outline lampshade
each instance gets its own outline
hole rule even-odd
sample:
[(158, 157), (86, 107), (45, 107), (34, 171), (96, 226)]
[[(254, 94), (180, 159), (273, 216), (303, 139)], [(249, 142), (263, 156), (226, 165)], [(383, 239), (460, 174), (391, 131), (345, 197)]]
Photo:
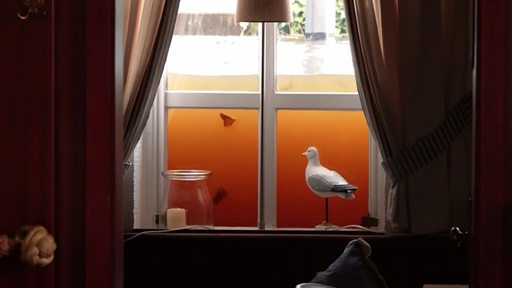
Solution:
[(291, 22), (290, 0), (238, 0), (237, 7), (236, 17), (236, 21), (241, 22)]

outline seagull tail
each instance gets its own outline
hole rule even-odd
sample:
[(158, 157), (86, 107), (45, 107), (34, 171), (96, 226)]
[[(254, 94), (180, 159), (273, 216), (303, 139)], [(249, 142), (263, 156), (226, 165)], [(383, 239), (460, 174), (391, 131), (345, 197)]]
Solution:
[(331, 192), (338, 192), (351, 193), (355, 192), (358, 188), (359, 187), (349, 184), (343, 184), (339, 185), (334, 185), (331, 190)]

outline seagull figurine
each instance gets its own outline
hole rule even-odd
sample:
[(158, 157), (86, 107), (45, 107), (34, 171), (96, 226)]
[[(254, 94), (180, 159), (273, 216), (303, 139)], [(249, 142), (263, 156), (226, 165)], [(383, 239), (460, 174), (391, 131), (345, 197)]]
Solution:
[(305, 177), (307, 185), (312, 192), (318, 196), (325, 198), (325, 219), (323, 223), (317, 226), (317, 228), (326, 229), (332, 226), (328, 221), (328, 198), (336, 196), (346, 199), (351, 199), (355, 198), (354, 193), (357, 189), (357, 187), (347, 182), (338, 172), (329, 169), (321, 165), (317, 148), (311, 145), (303, 154), (308, 158), (308, 163), (305, 170)]
[(357, 187), (348, 183), (338, 172), (329, 169), (321, 165), (317, 148), (312, 146), (311, 145), (303, 155), (307, 156), (308, 162), (305, 172), (306, 183), (310, 189), (317, 195), (324, 198), (329, 197), (338, 196), (344, 199), (353, 199), (354, 197), (353, 192), (357, 190)]

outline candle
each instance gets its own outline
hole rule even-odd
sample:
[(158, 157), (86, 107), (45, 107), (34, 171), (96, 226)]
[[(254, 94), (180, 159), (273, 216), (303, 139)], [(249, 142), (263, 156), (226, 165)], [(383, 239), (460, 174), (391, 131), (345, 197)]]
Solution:
[(167, 228), (170, 229), (174, 228), (178, 228), (186, 226), (186, 210), (182, 208), (169, 208), (171, 209), (167, 209), (167, 214), (166, 212), (167, 220)]

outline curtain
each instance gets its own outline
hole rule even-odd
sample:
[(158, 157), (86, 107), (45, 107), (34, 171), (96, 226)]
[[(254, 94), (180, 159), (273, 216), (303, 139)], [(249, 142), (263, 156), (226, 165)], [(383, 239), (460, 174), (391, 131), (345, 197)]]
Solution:
[(124, 163), (128, 162), (148, 119), (163, 71), (173, 32), (179, 6), (179, 0), (126, 0), (124, 39), (125, 54), (124, 58), (125, 80), (123, 96), (124, 134)]
[(372, 135), (378, 143), (384, 160), (382, 164), (386, 174), (386, 230), (408, 231), (415, 234), (432, 233), (447, 231), (453, 226), (469, 229), (469, 219), (471, 187), (472, 101), (473, 5), (472, 1), (462, 0), (445, 1), (441, 0), (344, 0), (359, 92), (364, 112)]

